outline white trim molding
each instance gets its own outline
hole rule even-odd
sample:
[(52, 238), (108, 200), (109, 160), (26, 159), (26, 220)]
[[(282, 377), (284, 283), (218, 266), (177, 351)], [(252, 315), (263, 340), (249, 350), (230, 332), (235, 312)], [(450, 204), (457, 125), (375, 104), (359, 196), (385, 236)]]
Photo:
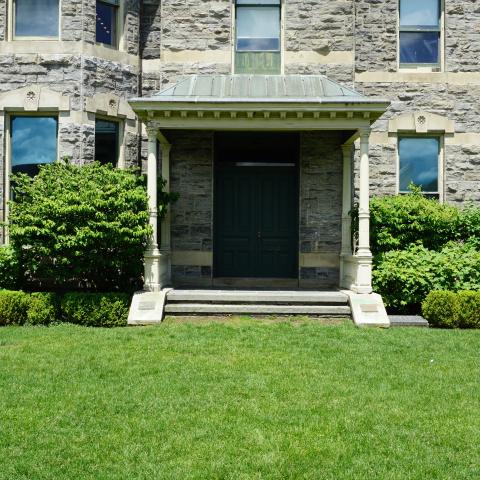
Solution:
[(70, 111), (70, 96), (64, 95), (60, 93), (38, 85), (32, 85), (26, 87), (0, 94), (0, 111), (8, 110), (24, 112), (57, 111)]
[(435, 133), (455, 134), (455, 123), (446, 117), (424, 111), (419, 111), (412, 113), (406, 113), (398, 116), (390, 120), (388, 124), (388, 133), (409, 132), (420, 134), (431, 133), (437, 132)]
[(122, 118), (120, 119), (136, 120), (136, 115), (129, 103), (125, 100), (116, 95), (108, 93), (100, 93), (86, 99), (85, 104), (85, 110), (89, 113), (104, 115), (111, 117)]

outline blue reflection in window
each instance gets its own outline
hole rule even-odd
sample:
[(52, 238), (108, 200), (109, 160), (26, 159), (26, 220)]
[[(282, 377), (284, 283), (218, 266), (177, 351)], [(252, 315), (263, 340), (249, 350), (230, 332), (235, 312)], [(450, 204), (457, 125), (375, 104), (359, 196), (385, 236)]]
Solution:
[(280, 7), (267, 7), (245, 6), (237, 8), (237, 21), (236, 25), (237, 35), (237, 51), (278, 51), (280, 48)]
[(57, 37), (59, 32), (59, 0), (15, 0), (15, 36), (20, 37), (30, 36), (33, 37)]
[(113, 4), (97, 1), (96, 8), (96, 40), (97, 42), (113, 46), (116, 41), (115, 37), (116, 33), (116, 23), (117, 7)]
[(439, 63), (439, 47), (440, 33), (436, 32), (400, 32), (400, 63)]
[(400, 26), (415, 26), (432, 27), (439, 26), (440, 22), (440, 5), (439, 0), (401, 0), (400, 5)]
[(410, 183), (420, 186), (425, 193), (434, 193), (438, 192), (438, 170), (440, 143), (438, 138), (416, 137), (399, 138), (400, 180), (399, 188), (400, 192), (407, 192)]
[(24, 172), (32, 176), (38, 174), (38, 165), (55, 162), (57, 158), (57, 119), (53, 117), (22, 117), (13, 117), (11, 127), (12, 173)]

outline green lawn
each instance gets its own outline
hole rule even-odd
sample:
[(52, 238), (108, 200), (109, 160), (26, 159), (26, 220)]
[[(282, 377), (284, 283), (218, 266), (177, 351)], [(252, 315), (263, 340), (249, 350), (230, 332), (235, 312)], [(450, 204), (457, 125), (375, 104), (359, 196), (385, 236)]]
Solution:
[(322, 323), (314, 321), (259, 322), (248, 319), (235, 319), (229, 322), (203, 322), (199, 324), (168, 322), (159, 327), (102, 330), (63, 325), (47, 328), (0, 328), (0, 479), (336, 479), (480, 479), (480, 332), (415, 329), (356, 329), (350, 322)]

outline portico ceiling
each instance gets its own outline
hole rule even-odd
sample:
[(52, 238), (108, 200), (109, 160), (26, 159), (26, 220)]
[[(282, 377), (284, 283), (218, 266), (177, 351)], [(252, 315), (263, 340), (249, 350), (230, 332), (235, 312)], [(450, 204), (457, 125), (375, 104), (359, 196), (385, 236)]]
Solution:
[(135, 112), (144, 120), (158, 121), (162, 128), (248, 128), (249, 123), (257, 128), (288, 129), (331, 129), (367, 127), (384, 113), (390, 104), (388, 100), (364, 96), (321, 75), (192, 75), (172, 86), (149, 97), (133, 98), (130, 103)]

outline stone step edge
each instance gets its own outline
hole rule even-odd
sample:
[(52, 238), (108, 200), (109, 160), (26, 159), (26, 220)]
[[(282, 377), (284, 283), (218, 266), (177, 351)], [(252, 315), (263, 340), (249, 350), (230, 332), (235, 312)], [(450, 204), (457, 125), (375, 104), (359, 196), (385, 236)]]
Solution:
[(165, 313), (169, 314), (174, 313), (182, 314), (183, 313), (194, 313), (198, 314), (207, 313), (231, 313), (254, 314), (287, 314), (336, 315), (351, 316), (351, 310), (349, 306), (343, 306), (327, 305), (321, 306), (297, 305), (293, 306), (285, 305), (270, 305), (248, 304), (250, 305), (240, 304), (235, 305), (229, 304), (195, 304), (191, 303), (183, 304), (173, 304), (167, 303), (165, 307)]

